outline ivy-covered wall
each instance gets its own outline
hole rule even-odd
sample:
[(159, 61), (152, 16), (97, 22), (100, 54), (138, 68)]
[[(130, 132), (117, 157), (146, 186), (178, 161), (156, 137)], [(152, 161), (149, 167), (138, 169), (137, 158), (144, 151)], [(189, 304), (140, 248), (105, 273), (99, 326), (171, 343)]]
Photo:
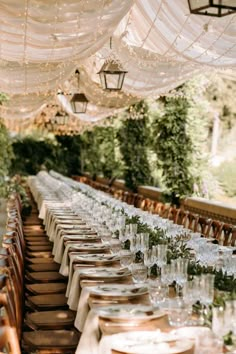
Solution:
[[(148, 126), (149, 110), (148, 103), (142, 101), (137, 104), (130, 107), (125, 113), (126, 120), (123, 121), (121, 126), (117, 132), (117, 136), (119, 143), (120, 150), (124, 166), (123, 171), (123, 177), (125, 181), (126, 187), (136, 192), (139, 185), (151, 185), (152, 183), (151, 169), (149, 164), (147, 151), (150, 145), (150, 130)], [(135, 119), (129, 119), (129, 116), (135, 115)]]

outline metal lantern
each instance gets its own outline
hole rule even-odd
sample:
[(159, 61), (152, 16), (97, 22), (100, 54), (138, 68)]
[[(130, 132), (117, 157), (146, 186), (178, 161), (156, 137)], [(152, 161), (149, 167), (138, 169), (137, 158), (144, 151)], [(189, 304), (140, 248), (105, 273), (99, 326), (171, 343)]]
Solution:
[(108, 59), (103, 65), (99, 72), (97, 73), (99, 74), (102, 87), (104, 90), (117, 91), (122, 89), (123, 84), (125, 76), (127, 72), (123, 68), (120, 62), (115, 61), (110, 59)]
[(75, 94), (74, 94), (70, 102), (71, 102), (71, 106), (74, 113), (86, 113), (87, 108), (88, 100), (84, 94), (82, 93), (77, 93)]
[(53, 123), (57, 125), (67, 125), (69, 120), (69, 116), (65, 113), (62, 113), (58, 111), (55, 116), (52, 120)]
[(190, 11), (191, 13), (201, 15), (211, 16), (218, 17), (222, 17), (236, 12), (236, 0), (188, 0)]

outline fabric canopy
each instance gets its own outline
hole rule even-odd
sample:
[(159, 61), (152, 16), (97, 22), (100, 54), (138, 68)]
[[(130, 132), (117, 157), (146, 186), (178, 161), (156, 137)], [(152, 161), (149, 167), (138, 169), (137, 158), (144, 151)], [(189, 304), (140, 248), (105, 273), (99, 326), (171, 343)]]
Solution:
[[(66, 0), (3, 0), (0, 4), (0, 90), (8, 94), (9, 99), (1, 108), (1, 114), (6, 120), (11, 119), (11, 124), (28, 121), (29, 126), (47, 103), (58, 102), (70, 116), (84, 122), (96, 122), (143, 98), (154, 97), (165, 94), (199, 72), (213, 70), (230, 70), (235, 76), (236, 60), (236, 15), (233, 14), (222, 18), (215, 18), (190, 14), (187, 0)], [(98, 72), (107, 58), (119, 60), (128, 72), (125, 79), (122, 92), (105, 92), (100, 85)], [(89, 100), (87, 115), (74, 115), (69, 102), (71, 93), (83, 92)], [(75, 69), (79, 69), (79, 84), (75, 76)], [(58, 88), (67, 94), (57, 96)]]

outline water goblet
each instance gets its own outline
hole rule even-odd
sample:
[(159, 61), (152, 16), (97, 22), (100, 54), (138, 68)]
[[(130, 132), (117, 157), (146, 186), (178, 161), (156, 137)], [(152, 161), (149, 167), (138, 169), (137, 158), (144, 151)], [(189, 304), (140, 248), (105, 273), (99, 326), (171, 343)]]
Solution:
[(119, 254), (120, 258), (120, 263), (122, 267), (125, 267), (130, 268), (134, 260), (134, 254), (129, 250), (120, 250)]
[(161, 307), (163, 306), (168, 295), (168, 289), (166, 285), (162, 282), (159, 280), (155, 280), (153, 281), (149, 281), (148, 285), (149, 293), (149, 299), (151, 303), (154, 307)]
[(180, 327), (186, 324), (188, 317), (188, 309), (185, 303), (182, 298), (177, 297), (175, 298), (169, 299), (168, 316), (169, 324), (172, 326), (176, 327)]
[(111, 239), (109, 242), (110, 248), (112, 253), (114, 254), (118, 254), (121, 248), (121, 243), (119, 239)]
[(136, 283), (145, 283), (147, 280), (147, 268), (144, 264), (140, 263), (133, 263), (131, 267), (132, 278), (135, 284)]

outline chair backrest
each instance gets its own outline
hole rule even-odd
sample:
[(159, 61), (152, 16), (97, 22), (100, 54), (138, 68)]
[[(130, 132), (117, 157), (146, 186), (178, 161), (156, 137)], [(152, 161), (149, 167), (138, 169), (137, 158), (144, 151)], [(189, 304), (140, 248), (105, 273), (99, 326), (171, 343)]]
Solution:
[(203, 217), (199, 217), (197, 221), (196, 230), (196, 232), (200, 232), (204, 237), (208, 237), (209, 228), (212, 222), (212, 220), (208, 218)]
[(164, 204), (161, 202), (155, 202), (154, 205), (153, 213), (156, 214), (160, 215), (163, 208), (164, 208)]
[(212, 220), (208, 227), (207, 236), (209, 237), (216, 238), (214, 239), (219, 240), (219, 238), (220, 238), (223, 225), (223, 222), (221, 222), (217, 220)]
[(180, 209), (174, 207), (170, 207), (169, 210), (168, 215), (168, 219), (173, 221), (176, 225), (178, 218), (178, 214), (179, 216)]
[(187, 228), (188, 217), (189, 211), (183, 210), (184, 209), (179, 209), (178, 215), (177, 219), (176, 224), (181, 225), (183, 225), (184, 228)]
[(12, 269), (9, 265), (8, 260), (0, 258), (0, 306), (4, 306), (7, 315), (6, 320), (6, 324), (14, 327), (15, 326), (20, 339), (22, 324), (23, 303), (22, 298), (22, 290), (19, 290), (16, 275)]
[(197, 226), (198, 221), (199, 217), (197, 214), (192, 213), (188, 213), (187, 218), (186, 224), (186, 228), (187, 228), (193, 231), (194, 232), (196, 232)]
[(135, 200), (134, 205), (135, 207), (140, 208), (142, 203), (145, 198), (140, 194), (136, 194), (135, 196)]
[(21, 354), (21, 352), (18, 337), (16, 332), (16, 328), (5, 325), (0, 327), (0, 348), (1, 352), (12, 354)]
[(22, 250), (17, 236), (13, 237), (5, 237), (5, 234), (3, 237), (2, 245), (3, 247), (8, 249), (9, 247), (9, 254), (11, 254), (15, 261), (18, 269), (20, 278), (23, 278), (24, 268), (24, 260)]
[(234, 226), (233, 225), (232, 233), (231, 246), (235, 247), (236, 245), (236, 227)]
[(22, 220), (17, 218), (11, 219), (13, 218), (8, 218), (8, 219), (6, 227), (7, 231), (15, 231), (19, 239), (21, 246), (21, 247), (24, 252), (25, 248), (25, 243), (23, 229), (22, 224)]
[(134, 205), (135, 199), (135, 194), (131, 192), (128, 192), (127, 201), (128, 204), (130, 205)]
[[(235, 242), (235, 240), (233, 240), (233, 237), (235, 237), (233, 233), (233, 229), (234, 229), (233, 225), (227, 224), (223, 224), (221, 231), (221, 234), (219, 238), (219, 243), (225, 246), (231, 246), (233, 242), (234, 244)], [(235, 234), (235, 229), (234, 232)]]
[(171, 207), (171, 206), (167, 204), (163, 204), (163, 205), (160, 209), (160, 213), (159, 215), (163, 218), (168, 219), (169, 214)]
[[(19, 260), (20, 256), (16, 250), (16, 245), (14, 244), (12, 239), (8, 239), (7, 248), (0, 248), (0, 272), (3, 274), (7, 274), (10, 278), (12, 285), (14, 289), (14, 300), (16, 308), (17, 318), (20, 322), (22, 320), (23, 306), (24, 301), (23, 296), (23, 289), (24, 271), (20, 261)], [(3, 244), (4, 246), (4, 241)]]

